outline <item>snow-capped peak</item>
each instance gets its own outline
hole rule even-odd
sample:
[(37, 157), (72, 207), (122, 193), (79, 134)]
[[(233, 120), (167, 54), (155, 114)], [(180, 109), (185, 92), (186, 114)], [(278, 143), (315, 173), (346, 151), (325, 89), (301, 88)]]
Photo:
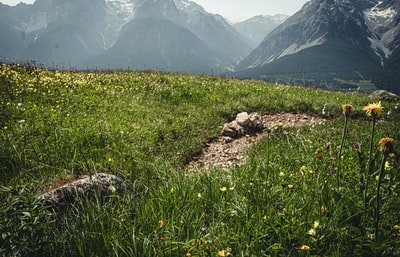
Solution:
[(132, 0), (106, 0), (106, 2), (109, 8), (113, 9), (116, 13), (121, 14), (124, 16), (129, 17), (134, 11), (135, 4), (134, 4)]

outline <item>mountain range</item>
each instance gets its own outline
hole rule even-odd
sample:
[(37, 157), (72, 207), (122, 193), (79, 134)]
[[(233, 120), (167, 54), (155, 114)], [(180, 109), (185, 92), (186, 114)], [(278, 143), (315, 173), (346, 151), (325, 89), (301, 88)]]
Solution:
[(24, 61), (29, 60), (35, 60), (50, 67), (90, 69), (96, 68), (101, 69), (150, 69), (196, 73), (219, 74), (228, 71), (232, 71), (237, 63), (251, 51), (251, 41), (239, 33), (221, 16), (208, 13), (200, 6), (193, 2), (185, 0), (37, 0), (31, 5), (22, 4), (12, 7), (0, 4), (0, 30), (4, 36), (0, 40), (0, 58)]
[(337, 90), (362, 90), (387, 89), (400, 94), (400, 0), (310, 0), (296, 13), (290, 17), (282, 15), (254, 17), (241, 23), (231, 24), (223, 16), (207, 13), (200, 5), (188, 0), (36, 0), (34, 4), (19, 4), (14, 7), (0, 4), (0, 59), (23, 62), (34, 60), (50, 68), (83, 69), (111, 69), (154, 70), (231, 76), (244, 79), (259, 79), (292, 84), (299, 84)]
[(301, 10), (292, 16), (265, 37), (258, 47), (236, 66), (237, 77), (264, 79), (275, 81), (291, 81), (297, 84), (316, 85), (320, 87), (349, 89), (385, 88), (395, 92), (399, 92), (400, 56), (400, 0), (312, 0), (305, 4)]

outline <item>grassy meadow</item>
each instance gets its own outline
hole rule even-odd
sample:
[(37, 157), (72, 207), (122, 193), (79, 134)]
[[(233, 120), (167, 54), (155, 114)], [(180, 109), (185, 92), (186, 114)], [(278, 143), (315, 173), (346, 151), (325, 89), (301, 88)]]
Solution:
[[(206, 76), (151, 72), (61, 72), (26, 66), (1, 64), (0, 76), (0, 256), (261, 256), (400, 256), (400, 169), (398, 164), (400, 144), (400, 103), (382, 102), (383, 110), (364, 94), (332, 92), (309, 88), (279, 85), (258, 81), (244, 81)], [(312, 115), (323, 115), (328, 120), (325, 124), (298, 128), (273, 127), (269, 135), (249, 150), (247, 164), (229, 169), (220, 169), (187, 171), (186, 165), (199, 154), (205, 143), (219, 136), (223, 124), (242, 111), (263, 113), (302, 112)], [(129, 186), (125, 193), (104, 199), (80, 199), (64, 212), (57, 212), (42, 203), (36, 196), (53, 183), (96, 172), (107, 172), (123, 177)], [(362, 109), (370, 106), (371, 117)], [(343, 104), (353, 105), (343, 111)]]

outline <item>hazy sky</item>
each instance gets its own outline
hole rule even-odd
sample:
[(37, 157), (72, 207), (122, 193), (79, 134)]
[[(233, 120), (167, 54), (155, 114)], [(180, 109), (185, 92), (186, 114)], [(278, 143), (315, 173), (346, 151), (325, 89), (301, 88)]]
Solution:
[[(271, 15), (276, 14), (285, 14), (292, 15), (302, 7), (308, 0), (191, 0), (204, 7), (206, 11), (212, 13), (216, 14), (220, 14), (225, 17), (233, 21), (242, 20), (256, 15), (263, 14), (267, 14)], [(0, 2), (6, 4), (11, 5), (15, 5), (22, 0), (0, 0)], [(35, 0), (23, 0), (23, 2), (29, 3), (33, 3)]]

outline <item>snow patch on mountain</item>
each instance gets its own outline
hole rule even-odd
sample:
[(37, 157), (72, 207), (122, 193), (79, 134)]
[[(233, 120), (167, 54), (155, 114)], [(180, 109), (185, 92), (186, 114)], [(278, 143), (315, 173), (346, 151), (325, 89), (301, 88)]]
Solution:
[(186, 0), (174, 0), (174, 2), (177, 8), (183, 11), (188, 12), (195, 12), (206, 13), (203, 7), (199, 5), (194, 2)]
[(42, 12), (40, 12), (36, 15), (31, 17), (27, 20), (23, 21), (18, 25), (18, 29), (25, 32), (26, 33), (32, 33), (47, 28), (48, 24), (47, 17), (46, 13)]
[[(326, 42), (326, 40), (325, 35), (322, 36), (312, 41), (307, 42), (301, 45), (300, 45), (296, 43), (292, 44), (288, 47), (282, 50), (281, 52), (271, 56), (268, 59), (261, 63), (261, 65), (264, 65), (270, 63), (283, 57), (286, 56), (295, 54), (308, 48), (314, 47), (320, 45), (321, 45)], [(258, 61), (257, 63), (253, 64), (254, 67), (259, 65)]]
[(364, 12), (365, 21), (370, 31), (371, 35), (368, 39), (371, 43), (371, 47), (374, 51), (376, 55), (380, 57), (382, 66), (383, 66), (385, 59), (388, 59), (391, 55), (393, 51), (391, 44), (395, 38), (396, 30), (392, 25), (396, 18), (398, 14), (396, 10), (392, 7), (382, 7), (383, 1), (379, 1), (375, 6), (368, 10)]
[(130, 0), (107, 0), (106, 2), (109, 8), (116, 14), (124, 19), (125, 21), (129, 21), (132, 17), (134, 12), (135, 4)]

